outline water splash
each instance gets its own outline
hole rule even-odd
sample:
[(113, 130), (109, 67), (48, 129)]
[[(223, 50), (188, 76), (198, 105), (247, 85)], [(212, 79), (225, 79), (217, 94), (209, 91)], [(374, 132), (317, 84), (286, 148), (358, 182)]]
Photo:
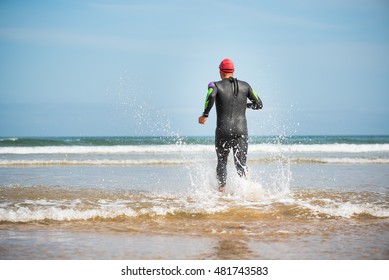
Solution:
[(156, 106), (151, 99), (153, 92), (141, 85), (136, 81), (140, 80), (133, 77), (126, 73), (124, 73), (119, 79), (117, 92), (118, 106), (118, 110), (121, 114), (119, 115), (124, 115), (128, 121), (127, 126), (123, 129), (131, 135), (142, 136), (176, 137), (178, 142), (179, 137), (178, 133), (173, 130), (171, 123), (168, 117), (155, 107)]
[[(195, 145), (186, 143), (186, 139), (173, 129), (172, 124), (168, 117), (159, 110), (155, 108), (148, 98), (152, 94), (141, 86), (137, 85), (136, 80), (128, 77), (128, 75), (124, 75), (120, 78), (119, 85), (118, 96), (120, 101), (121, 107), (135, 128), (129, 128), (131, 134), (150, 135), (164, 137), (168, 136), (170, 139), (174, 139), (175, 146), (180, 146)], [(282, 140), (284, 133), (277, 140), (276, 147), (280, 147), (274, 153), (274, 157), (280, 157), (271, 167), (269, 175), (265, 178), (258, 176), (253, 176), (248, 180), (243, 180), (236, 175), (235, 168), (231, 165), (232, 159), (229, 159), (229, 173), (227, 183), (228, 196), (245, 200), (260, 200), (266, 197), (271, 197), (282, 196), (289, 193), (291, 177), (290, 164), (289, 158), (282, 149)], [(200, 202), (206, 200), (213, 204), (214, 197), (218, 197), (216, 173), (216, 154), (214, 160), (204, 160), (204, 153), (197, 154), (181, 152), (181, 156), (185, 165), (186, 174), (181, 174), (189, 179), (188, 191)], [(278, 121), (275, 126), (280, 126)], [(209, 154), (205, 157), (209, 159)]]

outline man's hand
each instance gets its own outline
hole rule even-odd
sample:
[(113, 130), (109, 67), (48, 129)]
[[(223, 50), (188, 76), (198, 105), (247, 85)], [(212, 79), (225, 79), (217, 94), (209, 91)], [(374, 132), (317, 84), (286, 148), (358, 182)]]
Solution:
[(201, 124), (205, 124), (207, 120), (207, 117), (203, 116), (200, 116), (198, 119), (198, 123)]
[(263, 105), (261, 101), (258, 103), (249, 103), (245, 106), (248, 108), (250, 108), (254, 110), (258, 110), (263, 108)]

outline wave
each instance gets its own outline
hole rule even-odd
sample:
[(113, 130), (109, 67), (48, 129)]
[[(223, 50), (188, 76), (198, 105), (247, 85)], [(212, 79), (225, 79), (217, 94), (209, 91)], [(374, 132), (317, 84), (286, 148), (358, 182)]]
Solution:
[(193, 138), (174, 136), (150, 136), (148, 137), (54, 137), (32, 138), (15, 138), (17, 137), (0, 138), (0, 146), (7, 147), (34, 147), (57, 146), (108, 146), (131, 145), (158, 145), (175, 144), (186, 143), (190, 144), (203, 143), (207, 144), (212, 142), (211, 137), (191, 137)]
[(294, 220), (344, 218), (348, 219), (381, 218), (389, 218), (389, 209), (386, 201), (381, 193), (360, 193), (333, 191), (295, 191), (288, 193), (273, 195), (268, 194), (262, 189), (252, 190), (244, 196), (244, 192), (232, 193), (225, 196), (221, 196), (213, 192), (204, 192), (187, 194), (181, 193), (169, 193), (121, 192), (110, 190), (100, 191), (91, 189), (83, 190), (73, 190), (49, 187), (1, 187), (0, 192), (7, 193), (6, 198), (0, 202), (0, 222), (30, 222), (48, 220), (56, 221), (99, 220), (137, 222), (149, 221), (155, 217), (169, 217), (169, 221), (181, 223), (182, 219), (207, 216), (222, 221), (227, 221), (234, 217), (241, 219), (267, 220), (274, 221), (275, 217)]
[(12, 138), (0, 138), (0, 142), (9, 142), (7, 141), (11, 142), (15, 142), (19, 140), (19, 138), (14, 138), (10, 137)]
[(136, 214), (133, 210), (129, 208), (115, 209), (111, 208), (91, 209), (85, 210), (67, 209), (63, 209), (56, 207), (50, 207), (31, 209), (24, 207), (18, 208), (20, 209), (12, 210), (0, 209), (0, 221), (19, 222), (26, 222), (47, 220), (60, 221), (85, 220), (97, 218), (107, 219), (111, 219), (116, 218), (119, 216), (135, 216)]
[[(147, 166), (160, 165), (164, 166), (179, 165), (185, 165), (199, 163), (208, 161), (209, 159), (192, 158), (183, 159), (185, 158), (168, 159), (149, 159), (127, 160), (104, 159), (74, 160), (59, 159), (55, 160), (0, 160), (0, 167), (21, 167), (26, 166), (30, 167), (41, 166)], [(389, 158), (319, 158), (290, 158), (268, 157), (262, 157), (260, 158), (253, 158), (248, 160), (248, 163), (263, 164), (284, 161), (287, 163), (302, 164), (389, 164)]]
[[(199, 144), (212, 145), (214, 141), (214, 136), (187, 136), (171, 135), (169, 136), (147, 136), (93, 137), (17, 137), (8, 137), (0, 138), (0, 146), (21, 147), (52, 146), (70, 146), (74, 145), (85, 146), (105, 146), (128, 145), (155, 145), (178, 144), (189, 144), (187, 145)], [(250, 136), (249, 141), (253, 144), (290, 144), (306, 144), (310, 145), (315, 144), (389, 144), (389, 135), (371, 135), (359, 136), (355, 135), (343, 136), (340, 135), (336, 136), (299, 136), (295, 135), (291, 136), (280, 136)]]
[(205, 145), (141, 145), (139, 146), (56, 146), (34, 147), (0, 147), (0, 154), (130, 154), (132, 153), (153, 154), (180, 153), (181, 152), (197, 152), (208, 151), (213, 150), (213, 146)]
[(344, 158), (338, 157), (334, 158), (294, 158), (289, 160), (289, 162), (299, 164), (322, 164), (374, 164), (389, 164), (389, 158), (352, 158), (346, 157)]
[(130, 166), (153, 165), (177, 165), (188, 164), (201, 161), (200, 160), (160, 159), (151, 159), (129, 160), (118, 160), (102, 159), (97, 160), (0, 160), (0, 166), (6, 167), (9, 166), (66, 166)]
[(91, 208), (89, 204), (85, 209), (79, 207), (68, 207), (52, 205), (27, 205), (27, 202), (22, 203), (24, 206), (0, 208), (0, 222), (28, 222), (48, 220), (57, 221), (69, 221), (101, 219), (105, 220), (126, 219), (137, 218), (148, 219), (158, 216), (168, 216), (172, 219), (176, 219), (189, 218), (195, 215), (203, 215), (216, 216), (220, 219), (227, 219), (240, 213), (244, 213), (248, 217), (253, 217), (257, 216), (266, 220), (276, 216), (289, 215), (293, 215), (295, 219), (325, 219), (337, 217), (344, 218), (360, 218), (364, 216), (368, 216), (378, 218), (389, 218), (389, 209), (368, 203), (353, 203), (349, 202), (341, 203), (331, 201), (324, 205), (315, 205), (308, 201), (295, 201), (293, 205), (283, 204), (279, 202), (275, 205), (263, 207), (253, 206), (244, 207), (242, 206), (232, 206), (219, 204), (213, 205), (207, 205), (203, 202), (199, 208), (193, 205), (167, 205), (153, 205), (138, 209), (133, 209), (130, 205), (121, 206), (112, 201), (110, 205), (106, 205), (96, 206)]
[(263, 152), (280, 153), (278, 152), (287, 153), (355, 153), (378, 152), (389, 152), (389, 144), (310, 144), (294, 144), (290, 145), (264, 144), (250, 146), (250, 151), (259, 152)]
[(350, 202), (338, 203), (330, 201), (330, 203), (327, 202), (325, 205), (315, 205), (305, 201), (301, 202), (297, 203), (302, 207), (306, 209), (311, 210), (313, 214), (318, 215), (325, 215), (329, 218), (330, 217), (336, 217), (349, 218), (356, 217), (362, 215), (368, 215), (372, 217), (385, 218), (389, 218), (389, 210), (379, 206), (374, 205), (369, 203), (361, 204), (355, 204)]
[[(0, 154), (129, 154), (133, 153), (144, 154), (158, 154), (181, 153), (189, 153), (214, 152), (214, 145), (201, 145), (197, 144), (189, 145), (169, 145), (128, 145), (106, 146), (50, 146), (28, 147), (0, 147)], [(385, 153), (389, 153), (389, 144), (311, 144), (252, 144), (248, 146), (250, 152), (259, 153), (371, 153), (369, 152)]]

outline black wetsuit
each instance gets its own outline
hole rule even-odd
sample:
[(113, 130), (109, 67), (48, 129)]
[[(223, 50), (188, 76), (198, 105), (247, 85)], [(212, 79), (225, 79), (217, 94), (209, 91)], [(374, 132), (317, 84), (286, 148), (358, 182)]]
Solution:
[(231, 147), (233, 150), (235, 165), (239, 176), (245, 176), (247, 171), (246, 163), (248, 143), (248, 134), (246, 117), (247, 99), (251, 100), (253, 109), (262, 109), (262, 101), (252, 89), (249, 84), (231, 77), (217, 82), (211, 82), (208, 86), (208, 91), (203, 116), (207, 116), (216, 101), (217, 120), (217, 124), (215, 136), (215, 146), (218, 160), (217, 169), (217, 177), (220, 185), (223, 186), (226, 184), (227, 172), (227, 160)]

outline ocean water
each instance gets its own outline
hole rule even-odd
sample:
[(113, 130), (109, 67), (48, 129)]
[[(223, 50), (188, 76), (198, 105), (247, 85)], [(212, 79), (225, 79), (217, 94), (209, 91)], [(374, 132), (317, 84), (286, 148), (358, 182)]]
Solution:
[(250, 137), (248, 158), (249, 180), (237, 177), (230, 154), (226, 194), (218, 193), (215, 175), (216, 159), (212, 137), (72, 137), (50, 138), (0, 138), (0, 259), (389, 259), (389, 136), (295, 136), (287, 137)]

